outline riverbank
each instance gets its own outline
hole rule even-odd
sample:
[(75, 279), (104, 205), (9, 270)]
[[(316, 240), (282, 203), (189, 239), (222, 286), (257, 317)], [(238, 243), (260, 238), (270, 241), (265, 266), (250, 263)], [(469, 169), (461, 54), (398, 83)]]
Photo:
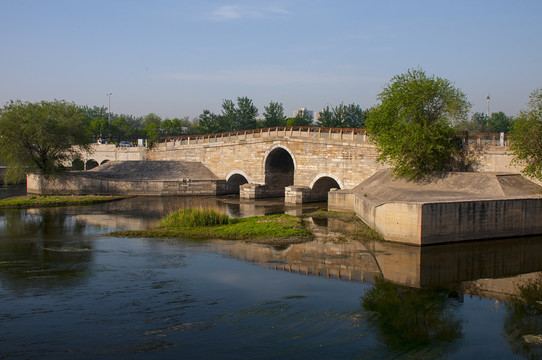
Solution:
[(20, 196), (10, 197), (0, 200), (0, 209), (17, 208), (33, 208), (50, 207), (71, 206), (92, 205), (125, 199), (127, 196), (113, 196), (109, 195), (105, 196), (98, 196), (84, 195), (80, 196), (72, 195), (62, 196), (64, 195), (46, 196), (37, 196), (27, 195), (25, 196)]

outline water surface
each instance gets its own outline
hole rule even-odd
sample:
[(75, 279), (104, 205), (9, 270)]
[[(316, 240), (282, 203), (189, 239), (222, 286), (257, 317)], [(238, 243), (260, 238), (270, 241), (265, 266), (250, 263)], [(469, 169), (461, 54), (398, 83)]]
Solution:
[(95, 206), (0, 212), (0, 359), (206, 359), (211, 358), (234, 359), (394, 359), (475, 358), (510, 359), (540, 355), (537, 346), (525, 349), (520, 340), (522, 319), (514, 316), (503, 303), (521, 279), (535, 278), (542, 269), (540, 237), (422, 248), (375, 242), (365, 239), (347, 240), (338, 235), (341, 227), (350, 226), (333, 221), (312, 221), (321, 235), (315, 242), (278, 248), (262, 245), (223, 241), (188, 242), (177, 239), (132, 239), (107, 237), (107, 232), (118, 229), (142, 229), (154, 226), (160, 217), (180, 207), (214, 207), (235, 216), (260, 215), (277, 212), (300, 214), (324, 206), (319, 204), (302, 207), (285, 206), (281, 201), (261, 201), (245, 202), (235, 198), (136, 198)]

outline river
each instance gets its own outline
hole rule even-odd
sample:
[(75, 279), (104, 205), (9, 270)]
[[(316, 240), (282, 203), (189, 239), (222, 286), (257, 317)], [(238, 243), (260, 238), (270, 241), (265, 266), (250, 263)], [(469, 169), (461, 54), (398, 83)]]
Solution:
[(542, 238), (533, 237), (418, 248), (359, 238), (350, 240), (341, 235), (341, 229), (358, 225), (335, 219), (307, 219), (319, 237), (310, 243), (279, 247), (228, 241), (196, 241), (120, 238), (108, 236), (108, 232), (120, 229), (145, 229), (155, 226), (162, 216), (181, 207), (212, 207), (235, 217), (285, 212), (298, 215), (322, 208), (326, 205), (285, 206), (280, 200), (241, 201), (231, 197), (194, 197), (148, 198), (140, 197), (95, 206), (26, 210), (7, 210), (0, 213), (0, 359), (9, 359), (413, 359), (493, 359), (536, 358), (542, 354), (539, 345), (527, 346), (522, 339), (532, 321), (506, 306), (506, 301), (522, 281), (537, 279), (542, 268)]

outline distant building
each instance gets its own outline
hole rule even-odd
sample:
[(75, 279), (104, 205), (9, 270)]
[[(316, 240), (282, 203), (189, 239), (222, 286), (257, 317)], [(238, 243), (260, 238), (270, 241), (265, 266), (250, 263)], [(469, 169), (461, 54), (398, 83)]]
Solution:
[(293, 117), (296, 117), (297, 115), (300, 111), (304, 111), (313, 118), (314, 118), (314, 111), (310, 110), (308, 110), (305, 108), (301, 108), (298, 110), (294, 110), (293, 113)]

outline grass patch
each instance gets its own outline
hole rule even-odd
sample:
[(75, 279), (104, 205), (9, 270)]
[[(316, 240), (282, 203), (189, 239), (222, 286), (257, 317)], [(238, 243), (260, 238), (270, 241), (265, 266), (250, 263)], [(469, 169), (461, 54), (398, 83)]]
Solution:
[(91, 205), (124, 199), (126, 197), (116, 196), (97, 196), (87, 195), (83, 196), (69, 195), (46, 195), (42, 196), (28, 196), (12, 197), (0, 200), (0, 208), (28, 208), (51, 207), (70, 206)]
[(308, 240), (313, 237), (299, 218), (285, 214), (281, 214), (233, 219), (224, 214), (218, 213), (212, 210), (183, 209), (169, 215), (161, 220), (157, 229), (137, 231), (118, 231), (109, 234), (114, 236), (131, 237), (187, 238), (192, 239), (214, 239), (237, 240), (266, 240), (271, 243), (277, 239), (289, 239), (297, 241), (301, 239)]

